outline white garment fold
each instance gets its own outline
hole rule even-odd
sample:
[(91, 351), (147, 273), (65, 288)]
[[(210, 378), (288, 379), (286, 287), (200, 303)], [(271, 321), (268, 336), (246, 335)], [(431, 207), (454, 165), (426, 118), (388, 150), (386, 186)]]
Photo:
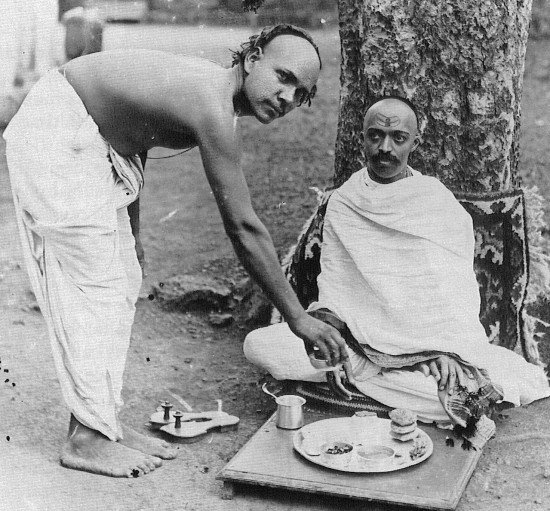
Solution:
[(64, 398), (70, 410), (80, 422), (114, 440), (121, 438), (122, 432), (117, 419), (117, 410), (121, 405), (122, 379), (138, 293), (141, 283), (141, 271), (137, 259), (126, 206), (136, 199), (143, 182), (141, 162), (136, 158), (126, 159), (116, 155), (102, 136), (76, 93), (58, 71), (52, 71), (37, 83), (4, 133), (7, 142), (6, 151), (16, 213), (26, 264), (32, 287), (48, 327), (56, 369)]

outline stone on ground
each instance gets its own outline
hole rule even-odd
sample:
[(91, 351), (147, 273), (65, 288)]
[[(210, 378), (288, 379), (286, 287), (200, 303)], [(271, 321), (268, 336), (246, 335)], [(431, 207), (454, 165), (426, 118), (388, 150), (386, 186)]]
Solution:
[(231, 298), (231, 289), (213, 278), (203, 275), (177, 275), (160, 283), (153, 287), (153, 296), (162, 306), (174, 310), (184, 311), (201, 309), (202, 310), (222, 310), (229, 306)]

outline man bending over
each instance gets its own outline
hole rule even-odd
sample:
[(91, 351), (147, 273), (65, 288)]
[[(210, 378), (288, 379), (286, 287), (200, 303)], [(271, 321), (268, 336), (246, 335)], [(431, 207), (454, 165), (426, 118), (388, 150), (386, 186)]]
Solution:
[(143, 167), (138, 155), (154, 147), (184, 149), (199, 146), (204, 168), (228, 234), (242, 263), (285, 317), (293, 333), (337, 364), (346, 360), (345, 343), (335, 329), (306, 314), (283, 275), (270, 236), (254, 212), (241, 166), (235, 131), (236, 116), (252, 116), (266, 125), (314, 97), (321, 64), (317, 48), (308, 33), (286, 24), (265, 29), (236, 52), (231, 70), (203, 59), (145, 50), (102, 52), (80, 57), (49, 73), (36, 84), (5, 131), (7, 159), (24, 254), (33, 289), (48, 326), (58, 378), (71, 415), (68, 438), (60, 460), (67, 467), (114, 476), (145, 474), (176, 454), (168, 444), (143, 436), (118, 422), (122, 380), (142, 271), (136, 253), (141, 254), (137, 198), (143, 185)]
[[(361, 392), (392, 408), (407, 408), (415, 411), (421, 421), (464, 422), (457, 415), (457, 388), (476, 393), (481, 388), (487, 402), (503, 402), (519, 406), (550, 395), (550, 389), (542, 368), (528, 363), (520, 356), (504, 348), (491, 345), (479, 320), (480, 294), (473, 267), (474, 237), (471, 217), (443, 184), (433, 177), (424, 176), (407, 165), (409, 155), (419, 144), (418, 121), (411, 104), (406, 100), (390, 97), (377, 102), (367, 111), (364, 121), (364, 143), (367, 167), (357, 172), (330, 197), (325, 216), (321, 257), (321, 272), (318, 278), (319, 298), (309, 309), (311, 313), (337, 326), (346, 339), (356, 387)], [(325, 371), (314, 358), (309, 358), (303, 344), (283, 322), (248, 334), (243, 347), (246, 357), (279, 379), (325, 381)]]

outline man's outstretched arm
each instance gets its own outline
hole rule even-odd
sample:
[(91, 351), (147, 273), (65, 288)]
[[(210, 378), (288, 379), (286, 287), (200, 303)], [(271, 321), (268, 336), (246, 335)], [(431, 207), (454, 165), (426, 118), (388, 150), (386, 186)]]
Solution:
[[(243, 266), (260, 286), (288, 323), (292, 331), (310, 347), (318, 347), (325, 359), (331, 361), (332, 365), (349, 362), (345, 342), (336, 329), (312, 317), (306, 313), (282, 272), (272, 240), (267, 230), (252, 208), (249, 191), (240, 164), (238, 151), (231, 119), (227, 123), (218, 122), (198, 134), (199, 145), (206, 174), (215, 197), (222, 217), (225, 229)], [(352, 379), (351, 370), (348, 376)]]

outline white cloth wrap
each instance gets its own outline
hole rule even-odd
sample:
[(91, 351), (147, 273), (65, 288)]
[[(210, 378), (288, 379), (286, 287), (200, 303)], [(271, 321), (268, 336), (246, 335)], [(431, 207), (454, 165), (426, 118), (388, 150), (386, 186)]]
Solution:
[(6, 152), (17, 218), (25, 261), (33, 290), (48, 327), (55, 364), (63, 395), (68, 407), (80, 422), (114, 440), (121, 438), (122, 432), (117, 419), (117, 410), (122, 404), (121, 394), (123, 373), (141, 279), (141, 270), (137, 259), (126, 206), (136, 199), (143, 182), (141, 163), (137, 157), (127, 159), (118, 156), (100, 134), (98, 128), (74, 90), (60, 73), (54, 70), (41, 79), (30, 92), (3, 135), (7, 140)]
[[(473, 266), (474, 236), (471, 218), (449, 190), (435, 178), (422, 175), (411, 169), (413, 176), (390, 184), (379, 184), (371, 180), (366, 169), (361, 169), (332, 194), (328, 204), (324, 224), (320, 274), (318, 278), (319, 298), (309, 309), (328, 308), (346, 323), (357, 340), (381, 352), (394, 355), (433, 351), (451, 353), (476, 366), (487, 370), (492, 381), (503, 388), (505, 400), (518, 406), (550, 395), (550, 389), (543, 368), (528, 363), (519, 355), (501, 347), (491, 345), (479, 320), (480, 296)], [(425, 417), (426, 396), (432, 392), (431, 409), (444, 413), (443, 408), (437, 405), (437, 385), (433, 377), (424, 378), (419, 371), (384, 371), (350, 352), (358, 389), (388, 406), (410, 408)], [(280, 376), (286, 375), (290, 379), (299, 379), (299, 367), (308, 380), (322, 379), (324, 374), (307, 369), (305, 351), (288, 340), (292, 334), (287, 327), (275, 325), (249, 335), (245, 344), (245, 355), (255, 363)], [(278, 348), (284, 338), (284, 347)]]

